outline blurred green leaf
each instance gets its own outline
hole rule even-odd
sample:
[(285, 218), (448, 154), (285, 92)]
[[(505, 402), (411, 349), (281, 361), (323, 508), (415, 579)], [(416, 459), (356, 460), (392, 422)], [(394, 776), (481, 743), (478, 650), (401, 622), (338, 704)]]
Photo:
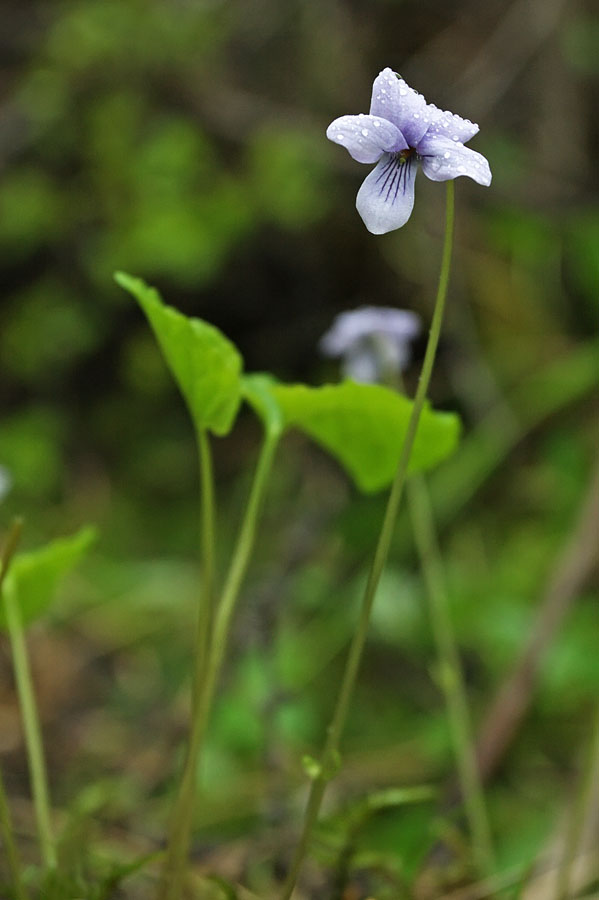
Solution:
[(582, 14), (578, 13), (567, 22), (561, 32), (562, 52), (569, 64), (580, 73), (585, 73), (595, 77), (599, 71), (599, 21), (595, 14)]
[(38, 406), (27, 410), (4, 420), (0, 428), (0, 460), (10, 471), (14, 481), (15, 489), (22, 495), (34, 497), (38, 501), (57, 489), (63, 470), (62, 446), (64, 423), (58, 412), (50, 408)]
[[(54, 540), (41, 549), (16, 555), (13, 560), (5, 581), (4, 590), (11, 593), (19, 607), (24, 624), (39, 618), (51, 604), (61, 578), (74, 567), (96, 538), (96, 530), (87, 526), (71, 536)], [(0, 608), (0, 627), (6, 627), (4, 610)]]
[(253, 134), (249, 148), (249, 179), (256, 205), (266, 218), (273, 220), (288, 228), (301, 228), (316, 221), (325, 213), (328, 203), (328, 194), (324, 187), (324, 159), (323, 144), (320, 137), (298, 128), (282, 130), (279, 124), (276, 128), (270, 127), (259, 129)]
[(63, 234), (68, 223), (65, 208), (65, 199), (59, 188), (47, 174), (33, 168), (15, 168), (9, 176), (4, 177), (0, 192), (0, 245), (2, 256), (14, 261), (22, 259), (46, 243), (52, 243)]
[[(459, 452), (443, 470), (433, 476), (431, 483), (436, 522), (444, 522), (464, 506), (507, 456), (516, 444), (548, 417), (556, 414), (594, 390), (599, 379), (599, 340), (591, 340), (572, 351), (562, 355), (517, 384), (506, 397), (518, 416), (518, 424), (507, 426), (501, 405), (490, 411), (474, 431), (465, 438)], [(405, 540), (411, 540), (406, 529)]]
[(225, 435), (232, 427), (241, 399), (241, 377), (242, 360), (234, 345), (215, 327), (199, 319), (188, 317), (163, 303), (157, 291), (138, 279), (124, 273), (116, 273), (115, 277), (118, 283), (135, 297), (147, 316), (167, 363), (186, 401), (196, 427), (208, 428), (218, 435)]
[(49, 382), (62, 376), (65, 369), (72, 368), (74, 362), (90, 353), (103, 337), (104, 323), (77, 298), (59, 279), (43, 278), (17, 295), (7, 314), (0, 336), (0, 349), (6, 368), (26, 381), (34, 383), (38, 381), (47, 386)]
[(599, 243), (599, 210), (592, 209), (584, 212), (573, 219), (566, 233), (566, 245), (567, 253), (566, 258), (569, 276), (573, 279), (587, 301), (593, 320), (597, 322), (597, 314), (599, 307), (599, 254), (597, 250)]
[[(385, 387), (347, 382), (315, 388), (302, 385), (274, 385), (272, 390), (285, 415), (287, 427), (298, 427), (327, 450), (345, 467), (360, 489), (371, 493), (385, 488), (393, 479), (406, 433), (413, 404), (410, 400)], [(434, 412), (428, 406), (423, 410), (410, 461), (410, 472), (426, 470), (438, 464), (456, 448), (460, 429), (459, 419), (455, 414)]]
[(380, 812), (412, 804), (434, 801), (439, 791), (431, 785), (418, 785), (407, 787), (392, 787), (374, 791), (352, 803), (342, 811), (341, 817), (350, 828), (354, 841), (358, 831), (362, 829), (369, 819)]

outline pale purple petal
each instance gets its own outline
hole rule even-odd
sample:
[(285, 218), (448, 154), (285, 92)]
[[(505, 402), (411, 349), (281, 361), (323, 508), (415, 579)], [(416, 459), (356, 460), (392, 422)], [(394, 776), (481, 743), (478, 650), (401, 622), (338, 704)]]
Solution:
[(375, 382), (383, 380), (405, 368), (410, 361), (410, 342), (419, 332), (421, 326), (419, 316), (411, 311), (385, 307), (366, 306), (339, 314), (331, 327), (322, 338), (319, 345), (320, 349), (325, 355), (342, 358), (342, 370), (344, 375), (360, 382)]
[(427, 104), (427, 111), (430, 121), (426, 136), (436, 134), (464, 143), (471, 139), (479, 130), (479, 126), (467, 119), (448, 111), (438, 109), (434, 104)]
[(410, 339), (418, 335), (421, 329), (420, 317), (415, 313), (409, 310), (398, 309), (391, 307), (364, 306), (348, 314), (354, 316), (355, 326), (359, 331), (360, 336), (376, 333), (383, 333), (402, 340)]
[(370, 113), (387, 119), (397, 126), (405, 138), (410, 147), (415, 147), (427, 130), (430, 124), (430, 118), (427, 111), (427, 105), (423, 96), (411, 88), (388, 67), (378, 75), (373, 84)]
[(371, 115), (361, 114), (359, 115), (345, 115), (333, 121), (329, 126), (326, 133), (328, 138), (346, 148), (350, 154), (356, 161), (364, 163), (372, 163), (378, 161), (383, 152), (394, 152), (404, 149), (408, 146), (398, 128), (387, 119)]
[(320, 350), (327, 355), (339, 356), (345, 353), (358, 342), (375, 334), (388, 335), (395, 340), (402, 341), (410, 340), (420, 332), (421, 325), (419, 316), (415, 312), (388, 307), (365, 306), (352, 310), (343, 312), (336, 316), (332, 326), (321, 338)]
[(361, 345), (350, 350), (344, 357), (341, 365), (341, 369), (344, 377), (349, 378), (357, 382), (364, 383), (376, 383), (380, 377), (380, 365), (377, 356), (372, 347)]
[(356, 206), (368, 230), (374, 234), (383, 234), (401, 227), (411, 215), (414, 201), (414, 184), (417, 166), (421, 162), (428, 178), (434, 181), (444, 181), (465, 175), (483, 185), (490, 185), (492, 176), (487, 160), (480, 154), (465, 147), (464, 143), (478, 133), (478, 125), (448, 111), (439, 109), (433, 104), (427, 104), (423, 96), (408, 86), (405, 81), (390, 68), (384, 68), (374, 81), (369, 115), (345, 116), (336, 119), (327, 130), (328, 138), (345, 147), (353, 158), (360, 162), (377, 162), (377, 166), (364, 181), (358, 193)]
[(9, 470), (4, 466), (0, 464), (0, 500), (3, 500), (12, 488), (13, 480), (12, 476)]
[(367, 383), (374, 383), (387, 381), (393, 376), (407, 368), (410, 360), (410, 349), (407, 342), (396, 342), (387, 334), (377, 334), (363, 340), (344, 355), (341, 367), (344, 376), (358, 382)]
[(410, 216), (414, 205), (414, 185), (417, 167), (415, 154), (405, 159), (396, 155), (384, 154), (374, 170), (367, 176), (358, 193), (356, 201), (356, 207), (368, 230), (374, 234), (383, 234), (403, 226)]
[(483, 155), (466, 147), (461, 143), (433, 134), (425, 137), (419, 144), (418, 153), (421, 157), (423, 172), (430, 180), (440, 182), (450, 180), (462, 175), (466, 175), (482, 185), (489, 186), (491, 182), (492, 176), (488, 162)]

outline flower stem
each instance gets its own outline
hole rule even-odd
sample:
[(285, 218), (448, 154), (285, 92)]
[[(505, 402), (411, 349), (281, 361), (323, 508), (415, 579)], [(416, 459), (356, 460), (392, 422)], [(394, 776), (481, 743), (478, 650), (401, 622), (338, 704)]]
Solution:
[(589, 814), (591, 814), (596, 797), (599, 780), (599, 707), (595, 712), (590, 740), (579, 788), (576, 794), (570, 816), (565, 838), (563, 853), (558, 872), (555, 896), (556, 900), (565, 900), (574, 895), (574, 890), (571, 884), (571, 877)]
[[(8, 867), (12, 879), (14, 892), (16, 900), (28, 900), (28, 896), (22, 882), (21, 866), (17, 851), (12, 822), (3, 778), (0, 770), (0, 832), (6, 855)], [(3, 597), (2, 586), (9, 569), (11, 561), (19, 541), (22, 529), (22, 520), (18, 519), (14, 521), (0, 556), (0, 599), (3, 604)]]
[(315, 827), (328, 781), (337, 764), (340, 743), (367, 635), (371, 611), (382, 572), (386, 562), (407, 475), (411, 455), (432, 372), (440, 335), (449, 279), (454, 221), (454, 182), (449, 180), (446, 184), (446, 214), (443, 253), (435, 306), (422, 370), (395, 477), (391, 489), (378, 541), (363, 598), (358, 623), (351, 642), (341, 685), (320, 760), (320, 771), (312, 780), (302, 831), (281, 896), (281, 900), (290, 900)]
[[(1, 590), (2, 598), (11, 648), (18, 697), (23, 723), (41, 856), (46, 869), (54, 869), (57, 863), (55, 846), (51, 823), (49, 794), (41, 731), (19, 606), (16, 598), (11, 590)], [(22, 525), (22, 521), (16, 519), (2, 554), (0, 582), (1, 587), (20, 536)]]
[(221, 598), (215, 610), (205, 664), (201, 670), (202, 677), (195, 685), (192, 709), (192, 722), (186, 761), (174, 810), (161, 889), (159, 893), (160, 900), (180, 900), (186, 862), (189, 850), (196, 795), (197, 777), (206, 730), (212, 706), (215, 691), (228, 639), (232, 617), (241, 585), (251, 557), (259, 515), (278, 440), (267, 435), (262, 447), (244, 517)]
[(475, 860), (482, 873), (489, 874), (494, 864), (491, 835), (477, 759), (462, 669), (450, 615), (443, 564), (439, 548), (430, 498), (424, 478), (416, 473), (407, 483), (407, 494), (412, 526), (428, 596), (430, 616), (439, 662), (440, 684), (444, 694), (464, 806), (473, 842)]
[(191, 812), (195, 799), (199, 749), (195, 725), (197, 705), (205, 675), (214, 603), (215, 539), (214, 479), (212, 457), (209, 438), (205, 428), (199, 427), (196, 432), (200, 477), (200, 538), (202, 569), (202, 584), (198, 607), (191, 691), (192, 703), (189, 739), (183, 770), (171, 816), (164, 867), (158, 897), (165, 898), (176, 894), (169, 894), (170, 884), (176, 884), (177, 895), (181, 891), (186, 855), (181, 834), (188, 820), (191, 827)]
[(201, 498), (201, 546), (202, 568), (202, 590), (199, 604), (196, 643), (194, 658), (194, 670), (192, 678), (192, 708), (196, 701), (203, 680), (208, 651), (214, 606), (215, 582), (215, 513), (213, 465), (209, 439), (205, 429), (199, 428), (197, 432), (197, 442), (199, 455)]

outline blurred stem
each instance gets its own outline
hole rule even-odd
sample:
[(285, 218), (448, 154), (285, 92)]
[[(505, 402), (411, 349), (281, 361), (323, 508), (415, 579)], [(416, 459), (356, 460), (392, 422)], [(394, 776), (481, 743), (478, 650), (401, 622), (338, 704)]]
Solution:
[(165, 866), (158, 900), (180, 900), (191, 837), (191, 831), (196, 795), (197, 777), (205, 735), (229, 634), (232, 617), (253, 548), (258, 520), (279, 437), (267, 436), (263, 443), (247, 505), (233, 556), (220, 600), (216, 607), (207, 650), (205, 665), (200, 671), (201, 677), (195, 687), (193, 702), (191, 730), (186, 761), (173, 814), (166, 854)]
[[(188, 820), (190, 829), (197, 786), (197, 773), (201, 739), (197, 727), (197, 709), (205, 677), (214, 605), (215, 555), (215, 515), (213, 463), (209, 437), (205, 428), (198, 427), (196, 431), (200, 478), (200, 537), (202, 572), (202, 584), (198, 607), (191, 690), (192, 697), (189, 738), (183, 770), (171, 816), (164, 869), (159, 891), (159, 897), (179, 896), (187, 851), (179, 851), (183, 844), (182, 833)], [(171, 879), (176, 882), (176, 893), (169, 893)]]
[(580, 846), (588, 816), (592, 810), (599, 781), (599, 708), (597, 708), (592, 725), (591, 737), (579, 787), (571, 810), (566, 834), (563, 854), (557, 877), (556, 900), (565, 900), (574, 895), (574, 889), (570, 889), (572, 872)]
[(197, 428), (197, 440), (200, 472), (201, 524), (202, 589), (199, 604), (196, 643), (194, 658), (194, 670), (192, 678), (192, 709), (194, 708), (204, 677), (214, 610), (215, 578), (215, 513), (213, 464), (209, 438), (205, 429)]
[[(56, 868), (56, 852), (51, 823), (49, 794), (41, 731), (19, 606), (12, 591), (1, 590), (11, 649), (19, 704), (23, 721), (24, 732), (41, 856), (46, 869)], [(0, 587), (3, 582), (20, 537), (22, 526), (22, 520), (15, 520), (2, 554)]]
[(394, 481), (390, 493), (375, 553), (364, 594), (358, 623), (351, 642), (341, 685), (321, 756), (318, 774), (313, 777), (301, 834), (280, 899), (290, 900), (318, 818), (327, 783), (338, 766), (339, 747), (368, 631), (370, 615), (381, 575), (386, 562), (408, 471), (413, 446), (430, 381), (440, 335), (449, 279), (454, 223), (454, 184), (451, 180), (446, 183), (446, 209), (445, 232), (441, 266), (435, 306), (423, 366)]
[[(0, 770), (0, 832), (7, 859), (8, 868), (12, 879), (15, 896), (18, 900), (28, 900), (28, 896), (22, 883), (21, 866), (16, 847), (12, 822), (3, 778)], [(2, 587), (10, 566), (11, 561), (21, 536), (22, 526), (22, 519), (16, 519), (13, 523), (3, 547), (0, 557), (0, 601), (4, 606), (4, 600)]]
[(450, 614), (444, 570), (436, 532), (430, 496), (424, 478), (416, 473), (407, 483), (407, 496), (413, 531), (427, 592), (431, 623), (438, 654), (440, 683), (444, 694), (464, 806), (474, 847), (475, 858), (480, 871), (487, 874), (492, 870), (494, 862), (491, 835), (477, 759), (462, 669)]

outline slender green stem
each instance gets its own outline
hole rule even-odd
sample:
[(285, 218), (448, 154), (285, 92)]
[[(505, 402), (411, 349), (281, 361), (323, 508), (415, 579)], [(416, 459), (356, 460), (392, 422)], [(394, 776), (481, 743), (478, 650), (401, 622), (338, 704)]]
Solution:
[(51, 823), (49, 793), (41, 732), (19, 607), (12, 591), (4, 589), (4, 581), (22, 531), (22, 519), (15, 519), (0, 558), (0, 592), (5, 614), (11, 647), (19, 704), (23, 720), (25, 738), (41, 855), (45, 866), (50, 869), (56, 868), (56, 853)]
[(446, 588), (445, 575), (435, 527), (431, 501), (424, 478), (418, 474), (411, 477), (407, 485), (407, 496), (414, 535), (428, 596), (431, 623), (437, 649), (440, 672), (440, 683), (444, 694), (464, 806), (473, 842), (475, 858), (480, 871), (487, 874), (492, 870), (494, 863), (491, 835), (477, 759), (461, 663), (452, 625)]
[(41, 855), (45, 866), (50, 869), (55, 868), (57, 863), (55, 845), (51, 822), (49, 793), (41, 730), (19, 606), (11, 590), (3, 590), (4, 608), (10, 640), (17, 691), (23, 722), (33, 798)]
[(8, 536), (3, 545), (0, 557), (0, 590), (2, 587), (5, 579), (10, 567), (11, 562), (21, 537), (23, 526), (23, 520), (19, 517), (14, 520), (11, 526)]
[(580, 785), (575, 797), (571, 812), (565, 839), (564, 849), (558, 872), (556, 889), (555, 900), (565, 900), (575, 894), (571, 882), (572, 872), (580, 846), (588, 816), (596, 799), (596, 794), (599, 783), (599, 709), (597, 709), (593, 720), (591, 737), (582, 774)]
[(184, 818), (186, 806), (195, 799), (197, 776), (198, 738), (195, 727), (197, 706), (205, 676), (214, 608), (215, 554), (215, 514), (213, 465), (209, 438), (206, 429), (199, 427), (196, 432), (200, 478), (200, 539), (202, 570), (202, 582), (198, 606), (196, 636), (194, 649), (191, 691), (192, 703), (189, 741), (182, 774), (171, 816), (163, 875), (159, 889), (159, 897), (167, 897), (171, 879), (176, 879), (179, 891), (182, 883), (185, 858), (179, 851), (182, 830), (187, 822)]
[(242, 584), (252, 553), (258, 521), (279, 438), (279, 434), (265, 438), (257, 465), (243, 522), (239, 534), (235, 550), (215, 617), (205, 690), (203, 701), (205, 718), (209, 715), (214, 692), (227, 644), (232, 618)]
[(322, 753), (319, 773), (313, 778), (305, 814), (302, 832), (281, 896), (281, 900), (290, 900), (317, 820), (328, 780), (337, 763), (338, 750), (367, 635), (370, 616), (380, 578), (386, 562), (407, 475), (411, 455), (432, 372), (441, 329), (449, 279), (454, 221), (454, 181), (447, 181), (445, 234), (439, 281), (433, 317), (422, 370), (396, 474), (390, 493), (375, 553), (364, 594), (358, 622), (349, 650), (342, 682)]
[[(22, 883), (21, 867), (14, 836), (14, 831), (3, 778), (0, 770), (0, 831), (14, 890), (16, 900), (28, 900), (28, 895)], [(11, 561), (21, 536), (22, 526), (22, 520), (18, 519), (14, 521), (0, 556), (0, 602), (4, 603), (2, 587), (10, 566)]]
[(191, 839), (191, 830), (196, 797), (197, 775), (201, 759), (202, 749), (215, 691), (228, 639), (232, 617), (241, 586), (252, 552), (259, 515), (275, 452), (278, 442), (278, 437), (267, 436), (262, 447), (244, 517), (221, 598), (215, 611), (205, 668), (194, 699), (188, 752), (173, 816), (162, 883), (159, 895), (160, 900), (180, 900), (186, 862)]
[(201, 536), (203, 571), (203, 593), (210, 599), (210, 607), (214, 594), (215, 520), (214, 479), (213, 466), (209, 438), (205, 429), (199, 428), (197, 434), (197, 438), (200, 466), (201, 508)]
[(194, 656), (194, 668), (192, 678), (192, 709), (197, 701), (201, 684), (203, 682), (214, 609), (215, 581), (215, 513), (213, 465), (209, 439), (205, 429), (200, 428), (196, 431), (199, 457), (201, 509), (200, 513), (201, 525), (200, 537), (202, 566), (202, 586), (198, 612), (196, 642)]

